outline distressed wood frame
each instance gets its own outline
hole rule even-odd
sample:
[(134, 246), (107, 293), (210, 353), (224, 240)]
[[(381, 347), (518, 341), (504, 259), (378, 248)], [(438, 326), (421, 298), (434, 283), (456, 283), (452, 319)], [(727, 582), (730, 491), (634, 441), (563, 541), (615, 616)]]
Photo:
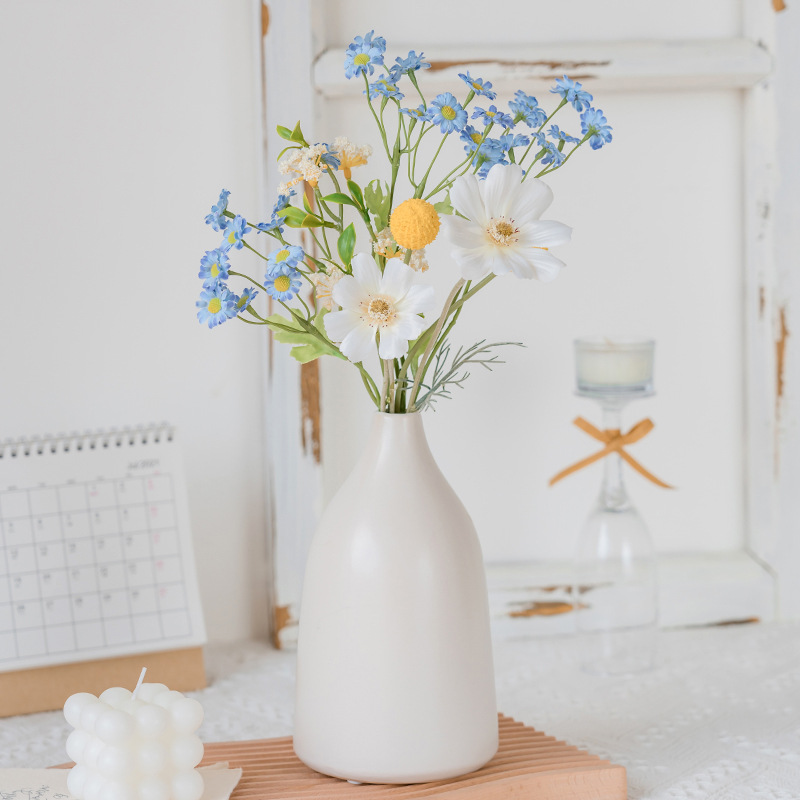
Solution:
[[(800, 102), (790, 81), (800, 72), (800, 22), (778, 0), (742, 3), (745, 36), (736, 39), (536, 45), (534, 61), (529, 47), (469, 47), (446, 45), (429, 48), (439, 56), (425, 80), (432, 92), (449, 87), (461, 71), (476, 69), (497, 88), (545, 89), (565, 71), (602, 91), (727, 90), (742, 92), (744, 128), (743, 195), (744, 300), (745, 442), (746, 543), (742, 550), (720, 554), (671, 556), (660, 559), (662, 625), (704, 624), (800, 616), (800, 587), (793, 577), (800, 573), (800, 494), (794, 486), (800, 475), (800, 428), (797, 424), (798, 394), (790, 375), (800, 374), (800, 357), (788, 343), (794, 315), (789, 299), (800, 294), (800, 280), (790, 272), (792, 255), (800, 251), (800, 228), (782, 208), (798, 210), (797, 190), (800, 185), (800, 159), (787, 133), (800, 127)], [(283, 647), (293, 642), (304, 556), (319, 507), (322, 462), (319, 450), (319, 382), (283, 357), (270, 362), (266, 408), (272, 525), (275, 531), (275, 642)], [(346, 97), (361, 89), (345, 79), (341, 68), (343, 47), (314, 53), (311, 0), (299, 0), (290, 7), (275, 2), (270, 8), (277, 35), (263, 39), (265, 114), (267, 139), (274, 128), (277, 108), (282, 120), (313, 120), (314, 103)], [(497, 633), (514, 635), (526, 630), (562, 632), (571, 628), (568, 564), (488, 565), (490, 592)], [(266, 170), (268, 188), (278, 183), (271, 162)], [(277, 415), (283, 422), (278, 432), (268, 422)], [(297, 580), (282, 573), (286, 568), (297, 569)], [(790, 177), (781, 185), (779, 172)]]

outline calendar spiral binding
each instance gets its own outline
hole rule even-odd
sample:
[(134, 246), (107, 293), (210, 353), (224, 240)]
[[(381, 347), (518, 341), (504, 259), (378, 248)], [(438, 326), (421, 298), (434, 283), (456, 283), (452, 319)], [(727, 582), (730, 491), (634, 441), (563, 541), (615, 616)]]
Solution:
[(175, 436), (175, 428), (167, 422), (130, 427), (114, 428), (78, 433), (24, 437), (15, 440), (10, 439), (0, 443), (0, 459), (37, 456), (48, 454), (67, 453), (73, 451), (94, 450), (103, 448), (141, 446), (151, 443), (157, 444), (163, 441), (172, 442)]

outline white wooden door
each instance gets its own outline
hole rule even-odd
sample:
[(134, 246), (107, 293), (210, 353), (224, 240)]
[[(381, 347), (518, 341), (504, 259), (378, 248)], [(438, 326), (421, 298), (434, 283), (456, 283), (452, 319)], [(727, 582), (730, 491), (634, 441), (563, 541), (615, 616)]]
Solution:
[[(788, 86), (775, 103), (781, 81), (788, 84), (799, 27), (791, 10), (779, 12), (768, 2), (637, 2), (536, 4), (511, 0), (496, 14), (475, 3), (410, 1), (401, 7), (355, 0), (271, 3), (265, 49), (267, 189), (276, 186), (274, 124), (292, 126), (299, 116), (315, 142), (342, 135), (375, 148), (368, 178), (377, 177), (379, 139), (358, 85), (343, 75), (344, 50), (354, 36), (373, 29), (388, 40), (387, 61), (422, 49), (434, 67), (419, 77), (425, 95), (461, 90), (460, 71), (491, 80), (504, 103), (520, 88), (550, 105), (552, 81), (565, 72), (582, 81), (615, 130), (613, 142), (598, 152), (585, 151), (549, 181), (556, 198), (548, 216), (574, 226), (573, 242), (558, 253), (569, 265), (552, 285), (499, 279), (462, 315), (454, 342), (468, 345), (481, 339), (525, 342), (492, 374), (475, 374), (460, 393), (424, 420), (436, 458), (476, 522), (489, 568), (498, 631), (565, 630), (572, 624), (556, 588), (569, 582), (569, 562), (580, 527), (598, 492), (601, 467), (586, 468), (550, 490), (547, 478), (593, 450), (592, 441), (569, 424), (578, 413), (599, 424), (598, 409), (573, 395), (572, 339), (583, 334), (638, 333), (656, 338), (656, 397), (630, 406), (626, 426), (651, 416), (657, 428), (634, 448), (637, 459), (679, 489), (663, 491), (631, 473), (628, 489), (650, 527), (661, 557), (662, 619), (666, 625), (770, 618), (776, 614), (776, 579), (800, 565), (800, 546), (793, 535), (791, 476), (798, 476), (791, 349), (791, 239), (798, 235), (786, 209), (797, 205), (798, 159), (777, 119), (797, 122), (798, 104)], [(347, 476), (363, 442), (372, 409), (354, 369), (329, 359), (302, 373), (273, 348), (271, 403), (292, 409), (273, 474), (283, 484), (274, 497), (278, 574), (279, 642), (291, 643), (303, 556), (314, 516)], [(442, 300), (457, 275), (445, 241), (428, 248), (431, 268), (425, 276)], [(800, 598), (788, 581), (778, 579), (784, 615), (800, 614)], [(559, 124), (570, 133), (579, 127), (567, 108)]]

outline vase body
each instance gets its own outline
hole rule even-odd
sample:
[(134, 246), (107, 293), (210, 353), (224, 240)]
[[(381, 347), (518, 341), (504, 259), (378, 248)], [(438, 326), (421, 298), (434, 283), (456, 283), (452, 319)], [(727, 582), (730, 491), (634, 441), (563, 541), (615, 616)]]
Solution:
[(416, 783), (461, 775), (483, 766), (498, 750), (498, 727), (485, 574), (480, 544), (469, 515), (437, 467), (426, 441), (420, 414), (377, 414), (374, 418), (365, 450), (354, 470), (325, 511), (311, 545), (305, 576), (299, 627), (294, 748), (299, 758), (318, 772), (353, 781), (376, 783)]

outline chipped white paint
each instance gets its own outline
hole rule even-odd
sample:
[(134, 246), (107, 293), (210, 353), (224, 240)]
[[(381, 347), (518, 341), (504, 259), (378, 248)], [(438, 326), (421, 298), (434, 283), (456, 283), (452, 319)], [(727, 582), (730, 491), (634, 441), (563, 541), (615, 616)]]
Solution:
[[(502, 93), (520, 88), (539, 90), (549, 88), (553, 80), (566, 72), (574, 79), (589, 80), (598, 91), (682, 90), (751, 88), (771, 70), (771, 59), (767, 51), (749, 39), (720, 39), (713, 40), (597, 42), (492, 46), (444, 44), (425, 49), (433, 55), (432, 68), (420, 74), (420, 83), (432, 94), (449, 90), (459, 82), (457, 73), (472, 70), (491, 82), (494, 89)], [(363, 87), (360, 81), (347, 81), (342, 68), (344, 47), (335, 47), (322, 52), (314, 68), (315, 87), (326, 100), (361, 94)], [(397, 44), (394, 48), (399, 53), (409, 49)]]
[[(266, 490), (270, 510), (273, 569), (272, 601), (273, 638), (280, 647), (294, 647), (304, 567), (310, 541), (317, 522), (320, 503), (321, 466), (314, 461), (311, 442), (304, 448), (302, 438), (300, 365), (289, 357), (287, 346), (271, 342), (265, 397), (265, 426), (268, 484)], [(263, 81), (266, 106), (264, 116), (264, 144), (265, 208), (271, 209), (280, 179), (275, 158), (281, 150), (275, 129), (278, 124), (293, 126), (298, 119), (303, 121), (305, 135), (310, 136), (313, 125), (313, 104), (308, 79), (301, 66), (313, 62), (311, 13), (309, 0), (296, 0), (289, 4), (282, 2), (269, 3), (270, 26), (263, 43)], [(259, 22), (255, 27), (260, 33), (261, 3), (255, 0)]]

